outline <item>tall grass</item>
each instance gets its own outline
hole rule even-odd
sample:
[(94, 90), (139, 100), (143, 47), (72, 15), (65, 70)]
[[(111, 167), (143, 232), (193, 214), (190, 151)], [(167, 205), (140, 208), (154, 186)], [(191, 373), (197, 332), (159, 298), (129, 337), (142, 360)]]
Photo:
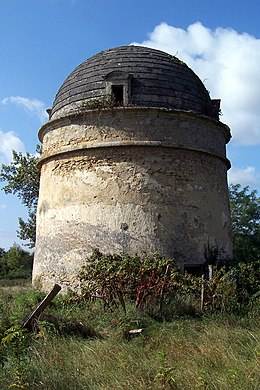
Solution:
[[(259, 388), (258, 364), (259, 360), (259, 341), (260, 335), (256, 317), (251, 314), (243, 317), (217, 315), (175, 318), (169, 321), (157, 321), (128, 304), (126, 315), (120, 307), (113, 312), (105, 311), (99, 303), (74, 303), (58, 296), (47, 312), (82, 322), (92, 326), (104, 336), (104, 340), (96, 339), (85, 340), (77, 336), (69, 336), (57, 333), (56, 329), (46, 323), (42, 323), (36, 335), (29, 335), (29, 346), (22, 351), (17, 361), (17, 354), (9, 354), (4, 366), (0, 370), (0, 389), (5, 390), (11, 387), (20, 389), (64, 390), (104, 390), (195, 389), (221, 389), (250, 390)], [(3, 305), (0, 314), (0, 330), (4, 325), (7, 318), (15, 323), (39, 301), (41, 294), (30, 289), (18, 293), (19, 289), (7, 292), (6, 288), (0, 288), (0, 300)], [(129, 329), (140, 328), (145, 329), (141, 335), (133, 338), (125, 337)], [(4, 312), (8, 305), (8, 315)]]
[(230, 326), (224, 321), (216, 321), (176, 320), (172, 322), (154, 326), (147, 334), (127, 342), (117, 337), (110, 338), (105, 341), (84, 341), (72, 338), (49, 338), (34, 346), (31, 352), (31, 375), (34, 379), (34, 388), (45, 389), (130, 389), (201, 389), (257, 389), (259, 384), (257, 374), (256, 334), (254, 329), (248, 330), (237, 324)]

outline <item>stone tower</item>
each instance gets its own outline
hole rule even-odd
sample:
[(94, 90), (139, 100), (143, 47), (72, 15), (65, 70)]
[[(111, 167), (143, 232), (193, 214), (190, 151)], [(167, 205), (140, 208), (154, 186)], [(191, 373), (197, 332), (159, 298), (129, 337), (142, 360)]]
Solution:
[(71, 287), (77, 285), (77, 275), (83, 261), (93, 248), (99, 248), (101, 252), (118, 253), (124, 251), (131, 254), (160, 252), (176, 259), (183, 268), (197, 267), (205, 262), (205, 247), (213, 246), (231, 256), (232, 251), (227, 183), (227, 174), (230, 164), (226, 157), (226, 145), (230, 138), (229, 128), (219, 121), (220, 100), (211, 100), (204, 85), (189, 67), (175, 57), (154, 49), (135, 46), (123, 46), (98, 53), (78, 66), (68, 77), (59, 90), (49, 113), (49, 120), (38, 132), (44, 150), (38, 165), (41, 171), (40, 191), (37, 218), (37, 235), (33, 282), (45, 290), (55, 283)]

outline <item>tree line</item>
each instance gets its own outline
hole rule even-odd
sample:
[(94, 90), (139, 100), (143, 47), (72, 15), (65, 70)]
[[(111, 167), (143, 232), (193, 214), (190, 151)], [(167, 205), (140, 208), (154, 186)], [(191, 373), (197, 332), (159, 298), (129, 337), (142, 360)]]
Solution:
[(0, 248), (0, 278), (9, 279), (17, 279), (19, 278), (26, 279), (31, 277), (33, 262), (33, 254), (23, 249), (19, 245), (15, 244), (6, 251), (2, 248)]

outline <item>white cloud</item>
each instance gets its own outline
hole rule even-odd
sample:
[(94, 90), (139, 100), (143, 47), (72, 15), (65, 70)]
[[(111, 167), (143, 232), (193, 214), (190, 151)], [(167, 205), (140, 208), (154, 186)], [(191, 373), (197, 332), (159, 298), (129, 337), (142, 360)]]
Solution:
[(249, 166), (248, 166), (244, 168), (238, 168), (232, 167), (228, 172), (228, 180), (229, 184), (241, 184), (242, 188), (248, 185), (253, 189), (258, 187), (259, 189), (260, 185), (260, 180), (259, 176), (256, 171), (255, 167)]
[(5, 210), (7, 207), (5, 204), (0, 204), (0, 210)]
[(230, 28), (219, 28), (212, 30), (198, 22), (191, 25), (185, 30), (171, 26), (166, 23), (160, 23), (149, 35), (149, 39), (142, 42), (142, 45), (162, 50), (176, 56), (186, 62), (204, 82), (206, 87), (210, 92), (212, 98), (220, 98), (222, 102), (221, 106), (223, 114), (221, 119), (231, 127), (234, 141), (242, 145), (251, 145), (260, 143), (260, 72), (260, 40), (245, 33), (241, 34)]
[(12, 150), (18, 151), (25, 152), (25, 147), (23, 143), (17, 135), (12, 131), (6, 132), (6, 133), (0, 130), (0, 165), (10, 163), (12, 160)]
[(3, 105), (4, 104), (8, 104), (13, 103), (21, 107), (26, 111), (31, 113), (35, 115), (39, 118), (41, 122), (44, 122), (48, 120), (48, 115), (46, 111), (46, 108), (43, 102), (37, 99), (29, 99), (24, 97), (18, 96), (10, 96), (12, 97), (7, 97), (2, 100)]

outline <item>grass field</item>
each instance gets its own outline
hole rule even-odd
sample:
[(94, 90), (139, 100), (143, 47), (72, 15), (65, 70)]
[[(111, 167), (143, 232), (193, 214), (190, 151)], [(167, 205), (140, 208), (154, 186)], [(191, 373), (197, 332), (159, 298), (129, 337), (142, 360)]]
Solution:
[[(84, 339), (78, 335), (66, 334), (66, 330), (58, 332), (53, 325), (43, 322), (34, 335), (17, 334), (2, 350), (4, 365), (0, 370), (0, 390), (12, 388), (24, 389), (60, 390), (64, 389), (73, 390), (109, 390), (188, 389), (260, 389), (259, 364), (260, 349), (258, 341), (260, 334), (256, 315), (250, 314), (242, 317), (229, 315), (219, 315), (174, 317), (167, 321), (158, 321), (128, 305), (126, 314), (119, 308), (112, 312), (105, 311), (99, 303), (80, 303), (70, 302), (61, 297), (56, 297), (53, 304), (45, 311), (50, 314), (89, 325), (102, 334), (103, 339)], [(33, 309), (42, 296), (41, 293), (33, 291), (29, 285), (11, 285), (11, 282), (0, 285), (0, 328), (3, 334), (5, 328), (16, 323)], [(126, 337), (129, 329), (143, 328), (143, 334), (132, 338)]]

